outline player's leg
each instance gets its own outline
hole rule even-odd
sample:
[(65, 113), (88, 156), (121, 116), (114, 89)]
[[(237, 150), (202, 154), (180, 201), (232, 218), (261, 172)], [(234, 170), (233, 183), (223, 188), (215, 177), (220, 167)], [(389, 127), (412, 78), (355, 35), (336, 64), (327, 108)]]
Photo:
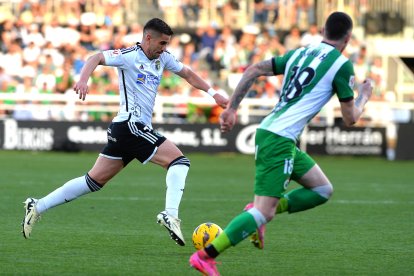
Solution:
[(185, 187), (185, 182), (190, 166), (190, 160), (183, 155), (176, 145), (169, 140), (165, 140), (159, 147), (156, 153), (150, 161), (167, 169), (166, 184), (165, 211), (159, 213), (157, 217), (157, 221), (166, 227), (170, 234), (171, 238), (175, 240), (180, 245), (186, 245), (180, 227), (180, 221), (178, 218), (179, 207)]
[(220, 235), (215, 239), (203, 250), (199, 250), (190, 257), (190, 265), (205, 275), (219, 275), (216, 265), (215, 258), (221, 253), (230, 247), (236, 245), (245, 239), (250, 235), (270, 221), (274, 216), (278, 200), (276, 197), (262, 196), (255, 196), (254, 206), (245, 211), (233, 218)]
[(204, 249), (193, 254), (190, 258), (190, 264), (198, 270), (204, 273), (208, 270), (212, 270), (216, 266), (212, 262), (213, 259), (230, 247), (236, 245), (268, 222), (274, 217), (276, 208), (280, 197), (282, 197), (293, 170), (294, 149), (295, 145), (294, 141), (285, 138), (264, 130), (258, 129), (256, 132), (256, 165), (255, 188), (255, 199), (252, 207), (233, 218), (220, 235), (210, 244)]
[[(295, 155), (295, 145), (294, 141), (264, 130), (258, 129), (256, 133), (256, 159), (255, 163), (256, 167), (255, 184), (255, 197), (253, 207), (242, 213), (231, 222), (223, 231), (227, 235), (231, 245), (235, 245), (242, 240), (241, 238), (251, 234), (264, 225), (273, 218), (277, 206), (280, 198), (282, 197), (293, 171), (293, 162)], [(218, 237), (212, 244), (217, 245), (219, 253), (230, 245), (227, 243), (221, 243)]]
[(39, 199), (31, 198), (26, 199), (25, 204), (25, 216), (22, 223), (23, 229), (22, 231), (25, 238), (29, 237), (31, 233), (33, 225), (40, 217), (41, 214), (54, 207), (71, 201), (79, 197), (89, 193), (98, 191), (115, 175), (123, 168), (123, 164), (122, 160), (109, 159), (105, 157), (99, 156), (97, 159), (95, 164), (91, 170), (85, 175), (70, 180), (60, 187), (50, 193), (44, 197)]
[(294, 172), (292, 174), (292, 179), (304, 187), (290, 191), (281, 198), (277, 211), (278, 213), (287, 212), (291, 213), (298, 212), (310, 209), (327, 202), (333, 192), (333, 188), (328, 178), (327, 177), (316, 163), (308, 154), (297, 149), (295, 160)]
[(25, 214), (22, 224), (23, 228), (22, 232), (25, 238), (29, 237), (34, 223), (40, 218), (40, 215), (49, 209), (64, 203), (69, 202), (83, 195), (93, 192), (98, 191), (131, 160), (129, 159), (123, 160), (121, 151), (117, 142), (119, 139), (118, 135), (122, 134), (123, 130), (119, 128), (119, 124), (111, 124), (107, 135), (112, 135), (112, 139), (107, 141), (108, 142), (92, 168), (86, 175), (78, 177), (68, 181), (62, 186), (53, 191), (41, 199), (29, 198), (24, 202)]

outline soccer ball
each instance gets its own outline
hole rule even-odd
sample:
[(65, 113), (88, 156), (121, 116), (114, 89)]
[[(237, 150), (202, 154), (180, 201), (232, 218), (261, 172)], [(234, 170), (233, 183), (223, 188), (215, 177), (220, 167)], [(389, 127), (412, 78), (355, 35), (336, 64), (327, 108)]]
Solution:
[(192, 236), (192, 240), (194, 247), (198, 250), (204, 248), (210, 243), (223, 231), (220, 226), (214, 223), (210, 222), (205, 222), (207, 223), (203, 223), (196, 227), (194, 231)]

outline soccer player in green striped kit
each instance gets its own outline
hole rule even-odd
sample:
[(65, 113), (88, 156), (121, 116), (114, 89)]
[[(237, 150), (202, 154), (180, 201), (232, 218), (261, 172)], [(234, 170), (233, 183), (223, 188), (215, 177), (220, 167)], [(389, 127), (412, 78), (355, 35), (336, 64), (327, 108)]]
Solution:
[[(249, 236), (254, 245), (260, 249), (263, 248), (265, 224), (271, 221), (276, 214), (286, 212), (291, 213), (303, 211), (325, 203), (332, 195), (333, 187), (326, 175), (309, 155), (297, 148), (296, 144), (305, 126), (335, 94), (340, 103), (343, 120), (346, 126), (354, 125), (360, 117), (366, 104), (372, 93), (371, 81), (367, 80), (359, 87), (358, 95), (354, 100), (354, 71), (352, 63), (341, 54), (350, 40), (353, 26), (352, 19), (344, 12), (334, 12), (327, 18), (323, 31), (323, 41), (318, 44), (300, 48), (274, 58), (251, 65), (247, 68), (233, 94), (225, 111), (221, 114), (220, 123), (222, 132), (230, 131), (236, 122), (237, 112), (240, 103), (257, 77), (284, 74), (280, 100), (271, 113), (262, 120), (256, 132), (255, 144), (256, 176), (255, 174), (254, 202), (247, 205), (242, 213), (233, 218), (221, 234), (207, 247), (194, 253), (190, 258), (190, 264), (205, 275), (219, 275), (216, 265), (215, 258), (229, 247), (234, 246)], [(292, 179), (303, 186), (286, 193), (287, 187)]]

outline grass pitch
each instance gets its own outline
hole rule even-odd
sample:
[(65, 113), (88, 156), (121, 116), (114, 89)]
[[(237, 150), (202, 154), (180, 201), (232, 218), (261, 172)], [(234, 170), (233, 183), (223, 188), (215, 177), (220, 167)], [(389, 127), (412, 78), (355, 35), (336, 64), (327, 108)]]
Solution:
[[(0, 151), (0, 157), (2, 177), (0, 181), (0, 275), (199, 275), (196, 271), (189, 268), (188, 259), (194, 250), (191, 243), (191, 235), (194, 228), (202, 222), (212, 221), (223, 227), (252, 199), (253, 192), (254, 166), (253, 156), (233, 154), (188, 154), (192, 164), (180, 212), (182, 227), (187, 243), (185, 247), (175, 245), (164, 228), (156, 224), (156, 215), (164, 208), (165, 186), (165, 171), (156, 165), (150, 164), (144, 166), (137, 162), (132, 163), (99, 192), (87, 195), (68, 204), (49, 210), (36, 225), (29, 240), (25, 240), (21, 234), (20, 223), (24, 212), (22, 203), (28, 196), (41, 197), (58, 187), (71, 178), (84, 175), (93, 164), (98, 153), (64, 154), (66, 153)], [(412, 275), (414, 268), (414, 161), (394, 162), (373, 158), (329, 157), (315, 157), (332, 181), (335, 189), (334, 196), (327, 204), (305, 212), (294, 214), (281, 214), (267, 226), (265, 249), (261, 251), (253, 248), (247, 240), (228, 250), (218, 258), (220, 272), (224, 275)]]

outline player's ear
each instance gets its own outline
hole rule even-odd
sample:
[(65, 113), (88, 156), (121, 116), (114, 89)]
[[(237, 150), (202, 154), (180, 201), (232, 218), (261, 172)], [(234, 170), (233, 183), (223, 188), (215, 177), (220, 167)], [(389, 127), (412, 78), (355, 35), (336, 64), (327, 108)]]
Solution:
[(352, 31), (348, 31), (347, 35), (345, 37), (345, 41), (344, 39), (345, 45), (346, 43), (347, 45), (350, 40), (352, 36)]

